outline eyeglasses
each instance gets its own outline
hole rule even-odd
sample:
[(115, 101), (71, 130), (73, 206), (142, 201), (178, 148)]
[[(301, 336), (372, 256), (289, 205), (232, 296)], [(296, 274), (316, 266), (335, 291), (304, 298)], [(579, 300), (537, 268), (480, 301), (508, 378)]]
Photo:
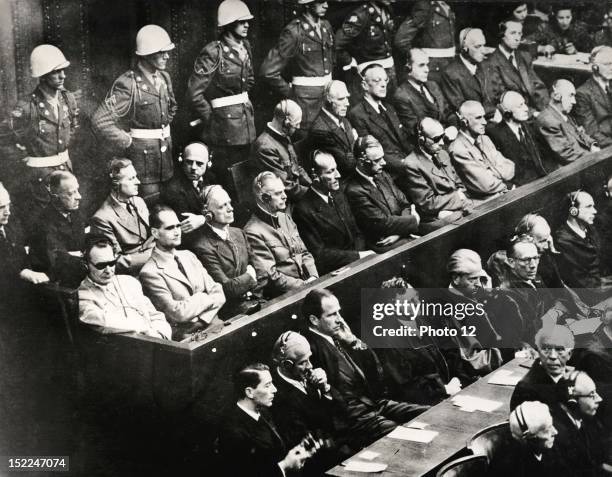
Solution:
[(547, 356), (550, 356), (553, 352), (554, 351), (558, 354), (562, 354), (567, 352), (570, 351), (566, 348), (562, 346), (557, 347), (551, 346), (545, 346), (538, 349), (543, 354)]
[(441, 142), (444, 138), (445, 137), (445, 133), (441, 133), (443, 134), (433, 137), (426, 138), (434, 143), (438, 143)]
[(516, 258), (515, 260), (524, 265), (528, 264), (529, 263), (537, 263), (540, 261), (540, 257), (539, 256), (536, 256), (532, 257)]
[(107, 268), (108, 267), (114, 267), (119, 259), (115, 259), (111, 261), (109, 261), (96, 263), (92, 263), (90, 262), (92, 266), (101, 271)]
[(595, 399), (600, 396), (596, 390), (593, 391), (587, 394), (573, 394), (573, 397), (578, 398), (588, 398)]

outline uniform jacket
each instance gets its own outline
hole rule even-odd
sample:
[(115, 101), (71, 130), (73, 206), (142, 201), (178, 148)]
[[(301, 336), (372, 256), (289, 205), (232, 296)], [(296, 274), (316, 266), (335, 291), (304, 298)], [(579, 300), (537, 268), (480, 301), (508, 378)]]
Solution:
[(332, 204), (326, 203), (311, 187), (296, 205), (293, 211), (293, 216), (305, 244), (314, 257), (318, 269), (321, 274), (325, 274), (333, 270), (338, 269), (360, 258), (359, 251), (365, 248), (364, 238), (358, 228), (348, 203), (343, 193), (339, 192), (333, 194), (335, 208)]
[(322, 77), (332, 74), (334, 46), (333, 31), (329, 22), (324, 19), (320, 19), (320, 37), (315, 28), (306, 17), (302, 15), (288, 23), (282, 31), (276, 45), (269, 51), (260, 68), (260, 74), (262, 78), (272, 89), (276, 93), (282, 97), (291, 97), (292, 90), (304, 88), (300, 86), (291, 86), (292, 77)]
[(404, 186), (403, 190), (415, 204), (419, 213), (424, 221), (436, 219), (439, 212), (443, 210), (450, 211), (461, 211), (468, 206), (468, 200), (459, 193), (459, 190), (465, 192), (465, 188), (451, 163), (448, 153), (443, 150), (438, 153), (436, 157), (427, 157), (420, 149), (416, 149), (406, 158), (405, 176), (402, 177), (401, 182)]
[(488, 198), (508, 190), (507, 182), (511, 181), (515, 174), (515, 166), (513, 162), (502, 155), (496, 148), (487, 135), (478, 136), (485, 154), (461, 132), (448, 148), (455, 169), (465, 185), (469, 193), (477, 198)]
[(559, 257), (559, 269), (563, 279), (566, 284), (580, 293), (580, 288), (599, 288), (601, 284), (600, 258), (599, 256), (601, 248), (599, 237), (596, 231), (593, 227), (586, 225), (587, 235), (585, 240), (579, 236), (564, 222), (555, 234), (555, 246), (561, 254)]
[(527, 122), (521, 124), (525, 137), (525, 144), (521, 143), (517, 137), (505, 121), (496, 124), (492, 124), (487, 131), (498, 150), (507, 158), (513, 161), (515, 165), (515, 176), (513, 182), (518, 185), (526, 184), (555, 170), (559, 166), (556, 162), (550, 159), (550, 151), (544, 139), (537, 129)]
[(520, 93), (525, 99), (530, 108), (540, 111), (545, 108), (549, 100), (548, 92), (545, 85), (533, 70), (532, 59), (527, 52), (519, 51), (514, 51), (518, 68), (518, 72), (512, 64), (498, 48), (480, 64), (476, 74), (479, 76), (481, 83), (485, 85), (487, 95), (494, 104), (498, 104), (501, 96), (505, 91), (512, 90)]
[(411, 48), (449, 48), (455, 46), (455, 16), (449, 5), (445, 2), (426, 0), (417, 0), (413, 7), (411, 14), (399, 27), (395, 37), (395, 47), (403, 52), (407, 52)]
[(357, 134), (353, 127), (347, 118), (342, 118), (341, 123), (344, 128), (340, 128), (325, 111), (321, 110), (311, 126), (308, 137), (308, 142), (311, 149), (319, 149), (327, 151), (333, 155), (340, 173), (345, 176), (354, 170), (356, 163), (353, 153), (354, 144), (356, 140)]
[(266, 128), (254, 142), (251, 149), (251, 158), (254, 167), (258, 172), (267, 171), (271, 171), (281, 178), (284, 184), (287, 195), (290, 201), (295, 201), (305, 193), (311, 182), (310, 178), (300, 163), (293, 144), (289, 138), (283, 136), (271, 129), (268, 124)]
[(226, 298), (229, 302), (243, 297), (247, 291), (252, 291), (258, 283), (246, 271), (247, 266), (252, 262), (252, 251), (244, 233), (240, 228), (228, 227), (229, 241), (223, 240), (219, 235), (215, 233), (209, 225), (205, 225), (196, 232), (197, 236), (191, 249), (202, 263), (214, 281), (221, 284)]
[[(174, 335), (178, 335), (182, 324), (199, 321), (209, 323), (216, 317), (219, 310), (225, 302), (225, 297), (221, 286), (212, 279), (196, 256), (192, 252), (185, 250), (175, 250), (173, 255), (169, 252), (162, 252), (157, 246), (153, 251), (149, 260), (140, 271), (139, 277), (145, 292), (157, 309), (164, 313), (172, 325)], [(179, 259), (185, 273), (181, 272), (176, 262), (175, 256)]]
[(85, 244), (85, 222), (78, 210), (70, 213), (70, 218), (65, 217), (52, 203), (41, 214), (33, 240), (31, 251), (32, 258), (36, 263), (37, 268), (46, 272), (52, 280), (56, 281), (65, 286), (76, 289), (87, 274), (87, 268), (83, 259), (72, 255), (68, 252), (82, 252)]
[(558, 26), (556, 20), (548, 22), (542, 22), (539, 27), (540, 32), (539, 35), (543, 44), (549, 44), (553, 46), (558, 54), (565, 54), (565, 47), (568, 43), (572, 43), (578, 52), (583, 52), (590, 53), (594, 46), (599, 45), (593, 42), (591, 34), (588, 29), (586, 24), (578, 20), (574, 17), (568, 29), (563, 32)]
[(381, 144), (384, 150), (387, 167), (395, 174), (399, 174), (404, 166), (404, 158), (412, 151), (413, 147), (409, 140), (409, 132), (406, 131), (401, 123), (395, 110), (388, 102), (382, 102), (390, 121), (390, 124), (381, 116), (365, 98), (359, 103), (351, 108), (348, 114), (348, 118), (360, 137), (368, 135), (374, 136)]
[(541, 112), (536, 121), (541, 133), (554, 153), (559, 163), (563, 165), (582, 158), (590, 152), (591, 146), (595, 144), (595, 140), (581, 130), (571, 116), (568, 116), (567, 121), (562, 117), (562, 115), (550, 105)]
[(130, 138), (129, 129), (160, 129), (171, 124), (177, 110), (177, 106), (169, 74), (164, 71), (157, 71), (161, 81), (160, 92), (147, 78), (138, 65), (134, 70), (130, 70), (118, 77), (115, 81), (105, 100), (100, 105), (92, 117), (92, 127), (102, 145), (109, 148), (115, 155), (124, 155), (131, 159), (136, 170), (140, 181), (144, 184), (163, 182), (171, 178), (173, 173), (172, 142), (170, 137), (164, 140)]
[(38, 86), (26, 101), (20, 101), (12, 113), (12, 123), (17, 142), (25, 147), (29, 156), (36, 157), (43, 157), (55, 155), (68, 149), (72, 137), (78, 125), (78, 117), (79, 111), (76, 100), (71, 92), (62, 89), (59, 94), (59, 118), (55, 113), (55, 109), (48, 101)]
[(132, 274), (136, 274), (148, 259), (153, 247), (153, 240), (150, 234), (148, 209), (143, 199), (137, 196), (131, 199), (132, 203), (135, 208), (136, 215), (130, 214), (125, 207), (121, 205), (111, 193), (90, 220), (92, 234), (102, 235), (110, 239), (121, 254), (117, 264), (118, 270), (124, 270)]
[(93, 326), (102, 333), (123, 333), (130, 332), (143, 333), (154, 337), (170, 339), (171, 329), (163, 313), (156, 310), (150, 300), (143, 293), (140, 282), (133, 277), (126, 275), (115, 275), (107, 286), (100, 286), (96, 284), (88, 277), (81, 284), (78, 289), (79, 305), (79, 321)]
[(586, 133), (592, 137), (602, 147), (606, 147), (612, 144), (612, 99), (600, 86), (592, 76), (578, 88), (576, 94), (576, 104), (574, 107), (573, 114), (576, 119), (577, 123), (584, 127)]
[(275, 477), (285, 477), (278, 464), (286, 455), (289, 449), (279, 433), (267, 412), (263, 410), (257, 422), (235, 404), (225, 416), (219, 438), (219, 449), (224, 468), (223, 475), (230, 476)]
[(482, 104), (485, 110), (487, 117), (492, 117), (495, 111), (495, 107), (488, 96), (486, 84), (487, 78), (477, 74), (472, 75), (459, 56), (458, 56), (446, 66), (440, 76), (440, 87), (449, 105), (449, 112), (454, 113), (458, 111), (461, 104), (468, 100), (478, 101)]
[(445, 99), (437, 83), (428, 80), (424, 86), (428, 90), (434, 101), (433, 103), (428, 100), (426, 96), (416, 89), (410, 81), (405, 80), (397, 89), (394, 94), (393, 103), (397, 112), (399, 119), (411, 138), (416, 139), (416, 125), (425, 117), (429, 117), (438, 120), (444, 125), (448, 125), (448, 107)]
[(276, 296), (303, 285), (308, 278), (319, 276), (313, 257), (304, 244), (298, 232), (297, 226), (289, 216), (281, 212), (274, 217), (263, 211), (260, 207), (256, 207), (253, 214), (243, 229), (251, 246), (253, 255), (253, 264), (257, 274), (258, 282), (266, 295), (271, 296)]
[(414, 216), (410, 215), (410, 203), (405, 196), (397, 187), (387, 173), (383, 172), (378, 175), (379, 186), (382, 190), (356, 172), (347, 179), (345, 192), (359, 228), (364, 234), (370, 246), (385, 237), (396, 234), (405, 237), (417, 231), (418, 225)]
[(380, 6), (386, 17), (386, 22), (382, 14), (379, 14), (374, 6), (375, 2), (364, 2), (361, 6), (354, 10), (343, 23), (336, 33), (336, 51), (338, 66), (343, 67), (350, 64), (353, 58), (359, 64), (368, 61), (384, 59), (392, 55), (393, 36), (395, 27), (391, 12), (388, 8)]
[(225, 146), (244, 145), (252, 143), (255, 138), (254, 110), (250, 101), (243, 103), (214, 108), (211, 105), (211, 100), (224, 97), (231, 96), (250, 91), (254, 84), (254, 74), (250, 44), (247, 40), (243, 40), (247, 52), (246, 59), (242, 60), (237, 52), (223, 35), (220, 40), (209, 43), (201, 51), (194, 64), (194, 70), (189, 79), (187, 87), (187, 99), (198, 118), (202, 120), (204, 124), (202, 139), (208, 144), (219, 146)]

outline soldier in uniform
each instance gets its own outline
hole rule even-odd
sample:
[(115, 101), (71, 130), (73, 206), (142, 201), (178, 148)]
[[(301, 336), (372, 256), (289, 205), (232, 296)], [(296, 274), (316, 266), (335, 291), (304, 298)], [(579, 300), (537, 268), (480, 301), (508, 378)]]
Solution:
[(277, 93), (284, 98), (294, 99), (302, 109), (303, 115), (301, 129), (308, 130), (321, 108), (324, 100), (325, 87), (332, 80), (333, 56), (333, 33), (331, 25), (324, 17), (328, 8), (328, 1), (312, 0), (298, 0), (298, 4), (305, 6), (303, 14), (289, 23), (283, 30), (276, 46), (271, 49), (260, 68), (260, 74), (264, 81)]
[(229, 168), (235, 164), (248, 158), (251, 143), (255, 140), (254, 110), (247, 92), (254, 86), (254, 74), (251, 48), (247, 38), (249, 22), (253, 17), (246, 5), (238, 0), (224, 0), (218, 8), (218, 25), (221, 30), (220, 39), (208, 44), (203, 48), (195, 62), (194, 69), (189, 79), (187, 93), (188, 100), (197, 116), (196, 123), (201, 122), (203, 126), (200, 139), (210, 146), (215, 159), (213, 170), (220, 183), (235, 196), (235, 192)]
[(447, 64), (451, 62), (455, 55), (455, 16), (449, 5), (445, 1), (431, 0), (418, 0), (413, 7), (411, 14), (400, 26), (395, 37), (394, 47), (405, 54), (412, 48), (418, 47), (424, 50), (430, 59), (430, 67), (429, 80), (438, 81), (441, 73)]
[(48, 189), (48, 177), (55, 170), (73, 170), (68, 151), (68, 146), (78, 124), (78, 108), (74, 95), (64, 89), (65, 69), (71, 64), (57, 47), (47, 44), (38, 46), (31, 52), (30, 63), (32, 77), (39, 78), (39, 84), (27, 100), (18, 103), (11, 116), (12, 128), (18, 148), (26, 151), (27, 156), (24, 160), (27, 167), (25, 181), (27, 185), (22, 194), (20, 207), (29, 212), (23, 216), (36, 217), (39, 211), (50, 203), (50, 197)]
[(162, 183), (169, 180), (173, 176), (172, 144), (170, 134), (170, 125), (177, 109), (176, 103), (169, 74), (165, 71), (170, 51), (175, 47), (166, 31), (157, 25), (146, 25), (139, 30), (136, 39), (136, 54), (138, 58), (137, 67), (126, 72), (116, 79), (105, 99), (98, 108), (92, 118), (93, 130), (102, 142), (109, 145), (114, 155), (130, 158), (141, 182), (141, 196), (150, 202), (154, 202), (158, 197)]
[(359, 102), (363, 96), (361, 72), (370, 64), (377, 63), (384, 67), (389, 78), (388, 92), (391, 97), (397, 86), (397, 78), (392, 53), (394, 22), (389, 8), (390, 0), (367, 1), (351, 13), (336, 33), (336, 60), (339, 67), (346, 71), (356, 68), (358, 74), (346, 79), (346, 83), (349, 87), (353, 104)]

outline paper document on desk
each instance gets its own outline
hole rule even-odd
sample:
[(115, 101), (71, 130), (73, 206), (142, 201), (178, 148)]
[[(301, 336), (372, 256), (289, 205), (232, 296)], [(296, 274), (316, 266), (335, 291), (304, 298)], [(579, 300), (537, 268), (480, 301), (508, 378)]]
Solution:
[(453, 404), (459, 407), (468, 412), (472, 412), (476, 410), (487, 412), (491, 412), (497, 409), (503, 405), (503, 403), (498, 401), (494, 401), (473, 396), (464, 395), (460, 395), (452, 398)]
[(377, 472), (381, 472), (387, 469), (387, 464), (370, 462), (356, 461), (351, 460), (347, 462), (344, 466), (345, 470), (355, 472), (372, 473)]
[(521, 376), (513, 374), (513, 372), (508, 370), (498, 370), (490, 376), (487, 382), (490, 384), (510, 386), (516, 386), (518, 382), (522, 379)]
[(589, 318), (575, 321), (568, 325), (573, 334), (576, 335), (590, 334), (594, 333), (601, 324), (600, 318)]
[(423, 443), (428, 443), (432, 441), (439, 433), (435, 431), (409, 428), (401, 426), (396, 427), (393, 431), (387, 436), (396, 439), (404, 440)]

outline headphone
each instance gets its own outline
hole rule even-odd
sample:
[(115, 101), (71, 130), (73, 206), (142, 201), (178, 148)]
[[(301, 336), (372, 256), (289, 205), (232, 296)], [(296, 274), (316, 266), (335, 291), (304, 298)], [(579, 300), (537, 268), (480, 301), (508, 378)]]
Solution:
[[(460, 43), (459, 47), (461, 52), (467, 52), (467, 49), (465, 45), (466, 40), (470, 32), (474, 30), (474, 28), (468, 27), (461, 32), (460, 31), (460, 35), (459, 37)], [(462, 32), (463, 34), (462, 36), (461, 34)]]
[(568, 198), (570, 203), (569, 212), (570, 216), (575, 217), (577, 217), (579, 213), (578, 205), (577, 201), (578, 197), (578, 194), (582, 192), (582, 191), (583, 190), (579, 189), (569, 194)]
[(513, 114), (511, 110), (506, 109), (504, 105), (503, 106), (504, 100), (505, 98), (508, 93), (513, 92), (512, 90), (506, 90), (508, 91), (504, 91), (500, 97), (498, 106), (497, 107), (505, 120), (509, 120), (513, 118)]
[(506, 32), (507, 28), (507, 22), (510, 20), (504, 20), (498, 24), (498, 38), (497, 36), (498, 41), (501, 41), (503, 38)]
[[(206, 144), (200, 141), (196, 141), (188, 144), (188, 146), (194, 144), (199, 144), (205, 147), (207, 151), (208, 155), (208, 161), (206, 167), (209, 168), (212, 166), (212, 162), (213, 154), (212, 152)], [(184, 160), (183, 156), (184, 152), (184, 151), (180, 153), (179, 154), (177, 161), (181, 164)]]
[(209, 197), (215, 188), (222, 188), (222, 185), (214, 184), (216, 185), (211, 185), (204, 189), (203, 200), (203, 211), (205, 219), (209, 223), (215, 216), (209, 211), (208, 207), (208, 203)]
[(422, 119), (416, 123), (415, 133), (416, 133), (417, 140), (417, 144), (421, 147), (425, 143), (427, 138), (425, 136), (423, 129), (423, 124), (422, 126), (423, 119)]
[(565, 398), (565, 402), (570, 409), (576, 408), (578, 404), (577, 399), (575, 395), (575, 391), (576, 381), (578, 377), (583, 371), (577, 370), (573, 370), (566, 379), (564, 383), (565, 387), (564, 389), (566, 393), (564, 397)]
[(284, 127), (288, 127), (290, 125), (291, 121), (289, 120), (288, 109), (288, 101), (287, 99), (283, 99), (280, 103), (281, 110), (283, 114), (284, 120), (283, 118), (283, 123)]
[(455, 113), (459, 121), (460, 127), (467, 129), (469, 129), (469, 124), (467, 119), (458, 111), (455, 112)]
[(528, 439), (533, 437), (533, 434), (529, 428), (524, 416), (521, 405), (518, 405), (513, 412), (516, 416), (517, 422), (524, 438)]
[[(278, 177), (273, 172), (269, 171), (263, 171), (257, 175), (255, 179), (255, 183), (257, 186), (259, 191), (261, 191), (263, 187), (263, 182), (266, 177)], [(270, 202), (272, 198), (270, 194), (266, 192), (261, 192), (261, 198), (263, 202)]]
[(315, 182), (320, 182), (320, 178), (317, 173), (316, 170), (316, 164), (315, 159), (318, 154), (324, 154), (327, 152), (320, 149), (315, 149), (310, 152), (309, 159), (309, 163), (311, 166), (309, 174), (312, 181)]
[(279, 351), (280, 357), (279, 364), (289, 363), (292, 367), (294, 364), (293, 360), (286, 357), (287, 351), (287, 343), (290, 336), (295, 332), (291, 331), (286, 331), (279, 337), (280, 345)]

